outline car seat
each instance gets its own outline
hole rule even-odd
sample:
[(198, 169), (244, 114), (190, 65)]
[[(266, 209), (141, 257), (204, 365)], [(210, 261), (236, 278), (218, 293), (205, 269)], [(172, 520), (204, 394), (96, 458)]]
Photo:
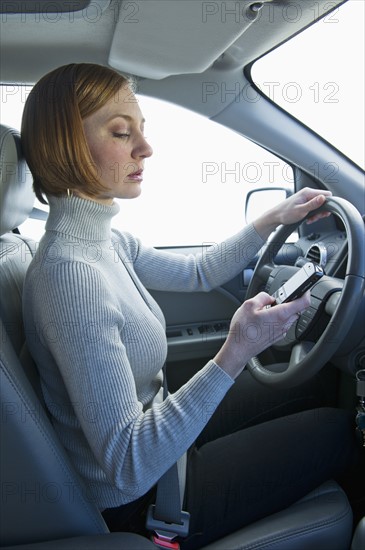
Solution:
[(356, 528), (352, 542), (351, 549), (352, 550), (363, 550), (365, 547), (365, 515), (359, 522)]
[[(117, 549), (140, 550), (157, 547), (150, 541), (132, 533), (109, 533), (106, 525), (89, 492), (73, 468), (53, 429), (42, 400), (36, 367), (26, 348), (22, 319), (22, 290), (25, 273), (36, 248), (36, 243), (17, 232), (18, 226), (30, 216), (33, 208), (34, 196), (31, 185), (31, 177), (21, 152), (19, 132), (5, 126), (0, 127), (0, 172), (0, 277), (1, 397), (1, 481), (2, 501), (0, 521), (0, 546), (4, 549), (91, 549), (100, 550)], [(352, 527), (352, 511), (345, 494), (335, 482), (330, 480), (287, 509), (259, 521), (207, 546), (206, 550), (270, 549), (287, 550), (319, 548), (345, 550), (350, 548)]]

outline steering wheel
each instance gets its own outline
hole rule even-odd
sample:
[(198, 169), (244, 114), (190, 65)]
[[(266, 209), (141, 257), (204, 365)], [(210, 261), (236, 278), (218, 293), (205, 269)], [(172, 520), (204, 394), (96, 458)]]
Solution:
[[(289, 330), (280, 342), (274, 345), (279, 349), (285, 350), (292, 349), (288, 363), (273, 364), (264, 366), (258, 357), (253, 357), (246, 366), (254, 378), (265, 385), (286, 388), (300, 384), (312, 377), (324, 366), (337, 350), (346, 336), (360, 305), (365, 285), (365, 238), (364, 222), (358, 210), (349, 202), (343, 199), (331, 197), (315, 212), (328, 211), (340, 218), (345, 226), (348, 246), (346, 274), (343, 280), (325, 275), (311, 288), (311, 306), (299, 316), (298, 320)], [(294, 224), (280, 226), (275, 235), (273, 240), (266, 244), (256, 266), (246, 294), (246, 299), (251, 298), (264, 289), (270, 294), (274, 292), (300, 268), (293, 266), (279, 266), (275, 264), (274, 258), (289, 236), (304, 220)]]

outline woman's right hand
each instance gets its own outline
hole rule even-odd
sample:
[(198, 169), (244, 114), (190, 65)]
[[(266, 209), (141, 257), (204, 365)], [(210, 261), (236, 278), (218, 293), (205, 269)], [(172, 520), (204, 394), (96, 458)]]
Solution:
[(310, 295), (309, 291), (300, 298), (291, 302), (269, 307), (275, 300), (264, 291), (244, 302), (235, 313), (231, 321), (228, 337), (214, 359), (217, 364), (234, 379), (241, 373), (249, 359), (257, 355), (277, 341), (281, 339), (297, 319), (299, 314), (310, 306)]

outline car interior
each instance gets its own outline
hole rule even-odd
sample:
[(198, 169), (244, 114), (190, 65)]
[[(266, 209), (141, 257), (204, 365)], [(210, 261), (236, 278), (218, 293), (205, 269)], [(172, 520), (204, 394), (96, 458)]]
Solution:
[[(230, 320), (240, 303), (264, 289), (273, 293), (308, 260), (324, 268), (324, 275), (311, 291), (311, 307), (279, 342), (247, 364), (253, 378), (271, 388), (293, 388), (314, 377), (325, 381), (331, 406), (356, 411), (359, 419), (358, 438), (365, 437), (365, 182), (363, 169), (325, 139), (276, 104), (252, 81), (251, 68), (255, 61), (318, 23), (347, 1), (341, 0), (311, 2), (305, 0), (219, 1), (181, 0), (54, 0), (49, 2), (8, 0), (0, 4), (2, 86), (31, 86), (48, 71), (66, 63), (85, 62), (101, 64), (135, 77), (139, 94), (179, 105), (237, 133), (292, 167), (295, 192), (306, 186), (333, 192), (325, 207), (333, 214), (309, 226), (304, 223), (279, 228), (253, 262), (236, 279), (208, 293), (185, 294), (151, 291), (165, 315), (167, 326), (169, 391), (174, 391), (216, 354), (228, 332)], [(1, 492), (0, 547), (6, 549), (147, 549), (156, 547), (150, 540), (129, 532), (110, 533), (95, 503), (92, 492), (79, 477), (57, 437), (43, 401), (36, 365), (27, 349), (22, 319), (22, 288), (26, 271), (38, 245), (36, 239), (21, 228), (26, 220), (37, 220), (44, 225), (47, 214), (36, 205), (31, 175), (22, 154), (19, 130), (1, 122), (0, 145), (0, 209), (1, 443)], [(265, 549), (287, 550), (317, 548), (332, 550), (359, 550), (365, 548), (365, 448), (361, 464), (340, 483), (331, 479), (288, 508), (245, 527), (205, 547), (212, 550)], [(246, 194), (246, 220), (254, 200), (270, 202), (279, 189), (268, 186)], [(167, 247), (180, 255), (199, 251), (203, 247), (187, 244)], [(336, 167), (335, 177), (329, 177), (329, 164)], [(292, 193), (284, 185), (280, 193)], [(0, 114), (8, 108), (3, 102)]]

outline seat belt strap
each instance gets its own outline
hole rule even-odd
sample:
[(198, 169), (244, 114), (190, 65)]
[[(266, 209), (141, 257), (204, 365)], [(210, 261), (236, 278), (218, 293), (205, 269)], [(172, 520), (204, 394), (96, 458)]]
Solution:
[[(162, 548), (171, 548), (175, 549), (179, 548), (179, 544), (171, 541), (177, 537), (185, 538), (189, 532), (189, 524), (190, 514), (181, 509), (181, 500), (179, 480), (177, 463), (174, 463), (158, 481), (155, 505), (151, 505), (148, 510), (146, 522), (147, 529), (156, 533), (153, 539), (154, 543)], [(168, 393), (166, 370), (166, 363), (163, 368), (163, 399), (167, 399)]]
[[(169, 548), (175, 550), (179, 549), (179, 544), (172, 541), (177, 537), (185, 538), (189, 532), (189, 526), (190, 514), (181, 509), (181, 500), (177, 462), (175, 463), (165, 473), (159, 480), (157, 484), (157, 489), (156, 500), (154, 505), (149, 506), (146, 521), (146, 528), (156, 534), (153, 538), (154, 543), (161, 548)], [(117, 253), (136, 288), (150, 310), (151, 308), (146, 297), (137, 283), (134, 274), (127, 263), (123, 261), (118, 249), (116, 249)], [(166, 371), (166, 363), (163, 367), (163, 401), (168, 397), (168, 391)]]
[[(163, 520), (167, 522), (175, 523), (179, 523), (181, 518), (181, 501), (180, 488), (177, 463), (174, 463), (171, 467), (162, 477), (159, 481), (157, 487), (156, 504), (154, 514), (155, 518)], [(163, 382), (163, 397), (164, 401), (168, 397), (168, 393), (166, 371), (166, 363), (163, 368), (164, 381)]]

